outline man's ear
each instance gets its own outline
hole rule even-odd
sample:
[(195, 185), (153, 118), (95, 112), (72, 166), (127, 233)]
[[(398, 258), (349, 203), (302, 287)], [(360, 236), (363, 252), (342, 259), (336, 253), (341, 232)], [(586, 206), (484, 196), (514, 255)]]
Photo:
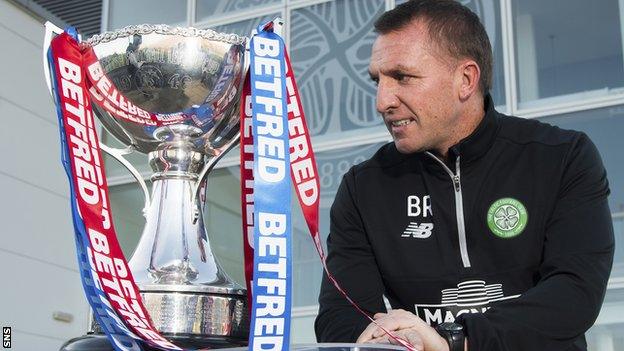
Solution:
[(459, 96), (460, 100), (464, 101), (471, 97), (473, 94), (479, 90), (479, 85), (481, 73), (478, 64), (473, 60), (465, 60), (459, 64), (457, 72), (459, 76), (460, 85), (459, 88)]

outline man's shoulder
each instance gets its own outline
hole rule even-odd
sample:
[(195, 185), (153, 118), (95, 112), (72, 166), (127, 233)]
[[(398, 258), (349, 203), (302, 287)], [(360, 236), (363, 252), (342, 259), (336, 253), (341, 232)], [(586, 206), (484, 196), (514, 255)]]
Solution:
[(584, 133), (573, 130), (564, 129), (539, 120), (505, 115), (500, 113), (498, 117), (500, 126), (499, 138), (515, 144), (551, 146), (569, 145), (574, 143), (585, 135)]

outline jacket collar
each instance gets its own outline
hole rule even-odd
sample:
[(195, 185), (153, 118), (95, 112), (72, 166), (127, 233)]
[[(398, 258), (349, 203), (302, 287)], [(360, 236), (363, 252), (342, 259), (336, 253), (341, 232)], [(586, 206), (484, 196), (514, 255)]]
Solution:
[(449, 159), (456, 159), (457, 156), (461, 156), (461, 164), (467, 164), (481, 157), (489, 150), (497, 136), (499, 129), (498, 113), (494, 108), (493, 100), (488, 92), (484, 99), (484, 105), (485, 115), (473, 133), (449, 149)]

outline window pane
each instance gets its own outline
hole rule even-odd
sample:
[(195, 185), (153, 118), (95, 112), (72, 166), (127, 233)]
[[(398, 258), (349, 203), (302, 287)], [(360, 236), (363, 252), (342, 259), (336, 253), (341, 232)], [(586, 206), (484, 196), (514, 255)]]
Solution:
[(293, 67), (302, 97), (302, 101), (309, 127), (314, 135), (334, 133), (377, 126), (381, 125), (381, 119), (375, 111), (375, 87), (368, 77), (368, 64), (375, 35), (372, 30), (374, 21), (384, 10), (384, 0), (339, 0), (292, 10), (290, 21), (291, 30), (290, 51)]
[(273, 14), (260, 17), (251, 19), (217, 26), (210, 28), (218, 32), (225, 33), (232, 33), (237, 34), (241, 36), (250, 37), (252, 30), (256, 28), (258, 25), (266, 23), (273, 20), (277, 17), (282, 15), (278, 13)]
[(502, 35), (500, 15), (500, 0), (463, 0), (461, 2), (475, 12), (481, 20), (487, 32), (493, 51), (493, 76), (491, 93), (495, 106), (501, 106), (506, 105), (505, 92), (505, 87), (504, 74), (505, 70), (503, 56)]
[(281, 0), (197, 0), (196, 9), (196, 21), (202, 21), (221, 16), (239, 13), (239, 12), (253, 10), (272, 5), (277, 5), (281, 3)]
[[(461, 0), (459, 2), (466, 6), (478, 15), (486, 30), (492, 47), (494, 64), (493, 71), (493, 77), (491, 94), (495, 105), (503, 112), (506, 104), (505, 94), (504, 67), (502, 39), (501, 19), (500, 14), (500, 0)], [(396, 1), (396, 5), (406, 2), (406, 0), (400, 0)]]
[(624, 150), (624, 139), (622, 135), (624, 128), (624, 106), (619, 106), (541, 118), (540, 120), (568, 129), (583, 131), (588, 135), (597, 147), (600, 153), (607, 172), (611, 193), (609, 197), (609, 203), (611, 211), (614, 215), (614, 226), (616, 242), (616, 252), (611, 277), (624, 277), (624, 164), (622, 160), (622, 150)]
[(243, 258), (243, 243), (241, 221), (241, 208), (239, 166), (217, 169), (212, 171), (208, 176), (206, 203), (204, 210), (204, 222), (213, 252), (228, 275), (242, 286), (245, 286)]
[[(624, 82), (624, 63), (622, 59), (622, 42), (618, 4), (618, 0), (597, 0), (590, 3), (583, 0), (555, 0), (551, 1), (531, 0), (512, 0), (514, 21), (515, 49), (518, 77), (519, 108), (527, 108), (550, 104), (559, 100), (568, 101), (575, 99), (607, 95), (616, 92), (620, 92)], [(579, 94), (572, 96), (535, 102), (539, 99), (561, 96), (568, 94)]]
[(588, 350), (605, 351), (624, 351), (624, 289), (614, 289), (607, 292), (600, 314), (595, 324), (587, 334)]
[[(615, 255), (611, 275), (612, 278), (617, 278), (621, 279), (624, 278), (624, 213), (622, 212), (613, 215), (613, 222), (615, 239), (616, 243), (615, 248)], [(622, 300), (624, 301), (624, 297)]]
[[(588, 346), (588, 350), (605, 351), (624, 351), (624, 320), (620, 323), (615, 323), (607, 325), (593, 326), (586, 335)], [(620, 308), (620, 313), (624, 312), (624, 309)]]
[[(104, 159), (106, 176), (109, 181), (113, 177), (132, 177), (130, 172), (120, 163), (112, 157), (102, 151), (103, 159)], [(148, 163), (148, 155), (135, 151), (130, 154), (124, 156), (140, 173), (150, 175), (153, 173)], [(110, 147), (124, 149), (126, 146), (120, 142), (112, 135), (104, 130), (104, 132), (99, 134), (101, 142), (109, 146)]]
[[(109, 191), (114, 227), (116, 231), (118, 240), (127, 260), (129, 260), (141, 236), (145, 223), (145, 219), (142, 214), (144, 203), (144, 195), (138, 183), (127, 184), (109, 187)], [(151, 191), (151, 182), (148, 182), (148, 191)]]
[(180, 26), (186, 26), (187, 21), (186, 16), (187, 10), (186, 1), (156, 0), (135, 0), (131, 1), (117, 0), (110, 0), (109, 7), (109, 29), (114, 30), (129, 25), (135, 25), (147, 23), (150, 24), (166, 24)]

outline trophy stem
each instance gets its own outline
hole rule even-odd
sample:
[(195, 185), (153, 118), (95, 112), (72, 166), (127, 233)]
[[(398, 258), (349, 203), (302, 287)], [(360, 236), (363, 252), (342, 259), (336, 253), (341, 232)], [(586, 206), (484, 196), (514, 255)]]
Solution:
[(235, 286), (221, 269), (220, 265), (212, 253), (210, 248), (209, 239), (205, 231), (203, 220), (193, 223), (191, 215), (195, 208), (193, 201), (193, 180), (181, 178), (166, 178), (154, 180), (152, 191), (152, 202), (147, 214), (146, 225), (139, 243), (129, 263), (137, 284), (144, 286), (155, 285), (206, 285), (235, 288)]

